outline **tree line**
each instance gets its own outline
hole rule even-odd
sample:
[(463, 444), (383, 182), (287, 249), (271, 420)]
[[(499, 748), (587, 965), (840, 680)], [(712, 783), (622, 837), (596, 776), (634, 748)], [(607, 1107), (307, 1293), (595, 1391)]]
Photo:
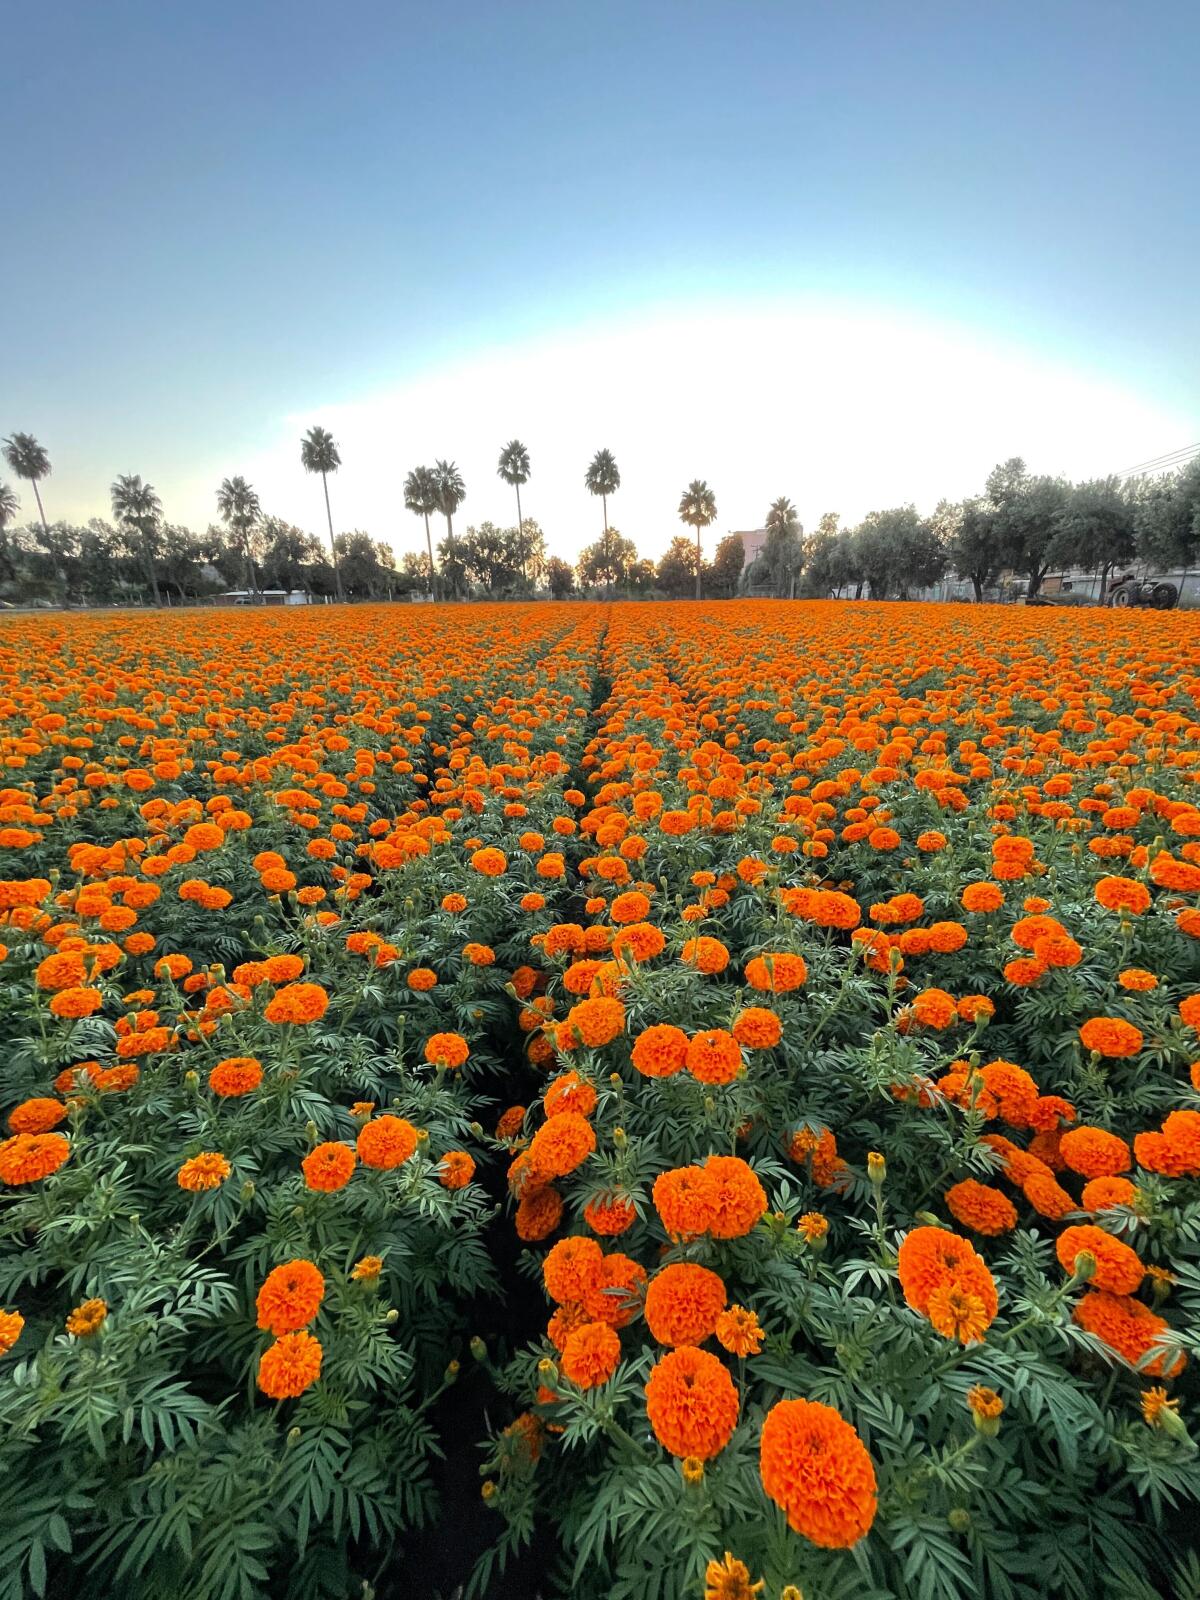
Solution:
[[(39, 519), (17, 528), (18, 494), (0, 480), (0, 595), (12, 600), (69, 604), (180, 603), (230, 591), (300, 590), (316, 598), (379, 600), (431, 592), (435, 598), (566, 596), (582, 591), (647, 596), (728, 598), (740, 592), (781, 596), (870, 595), (906, 598), (955, 572), (981, 601), (1005, 572), (1019, 576), (1032, 596), (1055, 568), (1080, 567), (1102, 574), (1102, 595), (1112, 573), (1137, 559), (1156, 569), (1188, 564), (1200, 554), (1200, 459), (1174, 474), (1123, 481), (1114, 476), (1080, 483), (1029, 473), (1020, 457), (996, 465), (980, 494), (959, 502), (941, 501), (928, 518), (909, 505), (873, 512), (855, 527), (843, 528), (837, 513), (826, 513), (807, 537), (790, 498), (776, 498), (765, 517), (765, 541), (746, 570), (742, 538), (728, 534), (706, 561), (701, 535), (717, 518), (716, 494), (703, 479), (692, 480), (682, 493), (676, 514), (691, 533), (677, 535), (657, 564), (640, 556), (633, 542), (609, 524), (609, 501), (621, 489), (620, 471), (611, 450), (599, 449), (584, 472), (584, 488), (601, 503), (602, 531), (573, 564), (547, 555), (540, 525), (524, 513), (520, 491), (531, 482), (530, 452), (519, 439), (510, 440), (499, 454), (497, 473), (514, 491), (517, 521), (506, 528), (487, 521), (456, 534), (453, 522), (468, 494), (462, 474), (450, 459), (411, 469), (403, 483), (404, 505), (424, 524), (425, 552), (406, 552), (398, 566), (392, 548), (359, 530), (335, 535), (329, 481), (343, 463), (330, 432), (313, 426), (300, 441), (300, 465), (321, 481), (329, 549), (317, 537), (263, 510), (254, 488), (241, 475), (223, 479), (214, 496), (219, 519), (201, 534), (166, 521), (158, 494), (138, 475), (120, 475), (110, 487), (112, 521), (94, 517), (84, 526), (48, 521), (40, 488), (52, 471), (47, 449), (31, 434), (15, 433), (4, 441), (3, 455), (13, 475), (32, 489)], [(435, 517), (446, 529), (434, 543)]]

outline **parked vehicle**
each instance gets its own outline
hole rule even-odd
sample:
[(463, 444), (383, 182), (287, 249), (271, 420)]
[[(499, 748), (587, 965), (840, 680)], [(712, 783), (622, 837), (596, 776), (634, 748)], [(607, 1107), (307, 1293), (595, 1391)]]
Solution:
[(1120, 577), (1114, 578), (1109, 588), (1106, 601), (1107, 605), (1120, 608), (1132, 606), (1147, 607), (1163, 610), (1173, 609), (1179, 601), (1179, 587), (1167, 580), (1151, 578), (1138, 579), (1131, 571)]

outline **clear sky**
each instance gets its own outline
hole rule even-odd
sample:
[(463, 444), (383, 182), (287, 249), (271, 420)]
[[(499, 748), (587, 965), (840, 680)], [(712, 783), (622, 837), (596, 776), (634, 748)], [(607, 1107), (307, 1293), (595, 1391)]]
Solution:
[(469, 487), (461, 522), (514, 519), (494, 459), (514, 433), (531, 448), (534, 476), (523, 498), (554, 550), (573, 555), (602, 520), (581, 481), (594, 449), (612, 447), (624, 478), (609, 519), (653, 555), (666, 546), (683, 483), (704, 475), (718, 493), (718, 532), (760, 524), (770, 499), (789, 493), (809, 527), (828, 508), (854, 520), (873, 507), (970, 493), (996, 458), (1020, 452), (1038, 470), (1097, 475), (1200, 440), (1199, 8), (1194, 1), (1009, 0), (1009, 4), (695, 0), (424, 0), (424, 4), (246, 0), (42, 0), (6, 11), (0, 115), (8, 225), (0, 263), (0, 433), (34, 431), (52, 453), (49, 516), (104, 515), (113, 476), (138, 471), (157, 486), (170, 520), (204, 526), (221, 476), (245, 472), (269, 509), (321, 532), (320, 488), (299, 469), (298, 436), (313, 421), (335, 431), (345, 463), (332, 488), (336, 522), (415, 549), (421, 532), (398, 492), (405, 470), (436, 455), (456, 458)]

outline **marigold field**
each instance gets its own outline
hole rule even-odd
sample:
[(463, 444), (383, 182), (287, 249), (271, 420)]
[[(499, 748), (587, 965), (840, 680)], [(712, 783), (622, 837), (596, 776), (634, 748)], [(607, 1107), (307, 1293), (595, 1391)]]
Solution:
[(924, 1600), (1200, 1596), (1195, 1427), (1200, 1289), (1200, 619), (1190, 614), (738, 601), (722, 605), (513, 605), (9, 618), (0, 624), (0, 1352), (0, 1598), (433, 1595), (421, 1551), (460, 1549), (466, 1593), (591, 1600)]

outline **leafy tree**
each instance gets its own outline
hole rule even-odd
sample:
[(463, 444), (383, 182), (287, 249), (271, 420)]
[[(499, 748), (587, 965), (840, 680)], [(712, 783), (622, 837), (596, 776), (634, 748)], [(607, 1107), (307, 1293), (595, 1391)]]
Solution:
[(656, 571), (656, 584), (673, 598), (681, 598), (695, 588), (697, 574), (696, 547), (687, 535), (677, 535), (672, 540), (668, 549), (658, 563)]
[(744, 564), (745, 554), (744, 545), (738, 534), (728, 534), (718, 544), (712, 565), (706, 569), (706, 582), (709, 594), (722, 598), (730, 598), (736, 593)]
[(5, 441), (3, 454), (8, 465), (16, 476), (31, 483), (33, 488), (43, 529), (48, 528), (39, 488), (39, 481), (51, 474), (51, 468), (48, 452), (32, 434), (16, 432)]
[(238, 545), (243, 557), (247, 589), (257, 594), (258, 587), (250, 544), (251, 530), (259, 523), (261, 508), (258, 496), (242, 476), (223, 479), (217, 493), (218, 510)]
[(1137, 481), (1131, 488), (1134, 512), (1137, 553), (1152, 567), (1167, 569), (1177, 565), (1189, 566), (1200, 553), (1200, 463), (1199, 459), (1192, 462), (1181, 472)]
[(780, 497), (770, 505), (765, 521), (767, 538), (751, 570), (755, 585), (765, 585), (772, 595), (794, 597), (797, 579), (804, 563), (803, 529), (793, 503), (786, 497)]
[(432, 469), (422, 466), (409, 471), (405, 481), (404, 490), (405, 507), (412, 512), (423, 517), (426, 532), (429, 580), (436, 599), (437, 586), (430, 526), (430, 517), (439, 507), (436, 477)]
[(555, 600), (561, 600), (574, 591), (575, 585), (575, 572), (569, 563), (556, 556), (550, 558), (546, 564), (545, 574), (550, 593)]
[(14, 490), (8, 485), (0, 482), (0, 532), (14, 522), (19, 509), (20, 501)]
[(701, 529), (710, 525), (716, 519), (717, 509), (714, 493), (704, 480), (692, 480), (681, 496), (678, 512), (681, 521), (695, 529), (695, 596), (698, 601), (702, 597), (701, 576), (702, 570)]
[(1069, 485), (1063, 480), (1046, 476), (1030, 477), (1022, 459), (1016, 456), (994, 468), (986, 483), (987, 498), (996, 512), (997, 540), (1005, 564), (1028, 579), (1028, 595), (1036, 595), (1046, 574), (1053, 562), (1053, 551), (1069, 496)]
[(1065, 567), (1077, 565), (1093, 568), (1101, 572), (1100, 600), (1105, 599), (1111, 574), (1115, 567), (1125, 567), (1134, 556), (1136, 547), (1135, 504), (1117, 477), (1086, 481), (1071, 487), (1049, 553), (1053, 563)]
[(354, 598), (372, 600), (390, 597), (396, 575), (393, 552), (386, 544), (372, 540), (368, 534), (360, 530), (337, 536), (336, 547), (338, 566), (346, 593)]
[(894, 591), (907, 600), (910, 589), (930, 587), (944, 575), (946, 564), (946, 552), (934, 529), (910, 505), (869, 514), (854, 534), (855, 552), (873, 598), (883, 597)]
[(634, 561), (627, 571), (625, 582), (626, 588), (633, 593), (647, 594), (654, 590), (657, 580), (655, 564), (646, 557)]
[(618, 490), (621, 482), (619, 469), (611, 451), (606, 448), (597, 451), (585, 473), (585, 485), (590, 493), (601, 497), (604, 526), (604, 533), (608, 533), (607, 508), (607, 498)]
[(545, 538), (539, 525), (534, 519), (525, 519), (518, 528), (507, 531), (507, 536), (513, 544), (516, 562), (528, 584), (536, 585), (542, 580), (546, 566)]
[(513, 439), (505, 446), (500, 455), (498, 466), (498, 475), (515, 489), (518, 514), (517, 528), (520, 533), (524, 526), (520, 496), (520, 487), (529, 481), (530, 473), (530, 457), (527, 447), (519, 440)]
[(335, 577), (336, 591), (339, 600), (345, 599), (334, 537), (328, 490), (328, 475), (339, 470), (341, 463), (340, 454), (332, 435), (326, 430), (318, 426), (311, 427), (301, 443), (301, 458), (303, 469), (311, 474), (320, 473), (324, 490), (330, 546)]
[(111, 488), (111, 499), (114, 516), (130, 542), (140, 555), (155, 606), (162, 604), (156, 568), (160, 536), (162, 505), (152, 486), (138, 475), (123, 475), (116, 479)]
[(996, 583), (1005, 564), (1005, 549), (1002, 541), (998, 510), (984, 498), (971, 498), (957, 505), (943, 500), (934, 513), (934, 521), (940, 528), (950, 564), (957, 574), (971, 580), (976, 603), (983, 601), (984, 590)]
[(406, 551), (401, 558), (401, 574), (414, 585), (428, 587), (432, 581), (432, 575), (429, 558), (424, 552)]
[(439, 554), (446, 552), (440, 562), (442, 575), (455, 595), (459, 593), (465, 577), (465, 568), (456, 551), (452, 518), (466, 496), (465, 482), (455, 463), (438, 459), (432, 469), (437, 509), (446, 517), (447, 536), (439, 547)]
[[(262, 547), (261, 561), (264, 587), (289, 591), (301, 589), (329, 592), (336, 589), (336, 578), (319, 541), (315, 536), (277, 517), (269, 515), (263, 518), (259, 531)], [(326, 573), (329, 582), (314, 582), (314, 573)]]
[(520, 578), (519, 552), (517, 544), (517, 529), (507, 533), (488, 521), (477, 527), (469, 527), (459, 546), (460, 557), (468, 578), (488, 592), (496, 593)]
[(586, 585), (604, 583), (607, 593), (611, 594), (613, 586), (624, 583), (637, 559), (636, 548), (632, 541), (621, 536), (616, 529), (606, 527), (602, 538), (582, 550), (577, 564), (580, 581)]

